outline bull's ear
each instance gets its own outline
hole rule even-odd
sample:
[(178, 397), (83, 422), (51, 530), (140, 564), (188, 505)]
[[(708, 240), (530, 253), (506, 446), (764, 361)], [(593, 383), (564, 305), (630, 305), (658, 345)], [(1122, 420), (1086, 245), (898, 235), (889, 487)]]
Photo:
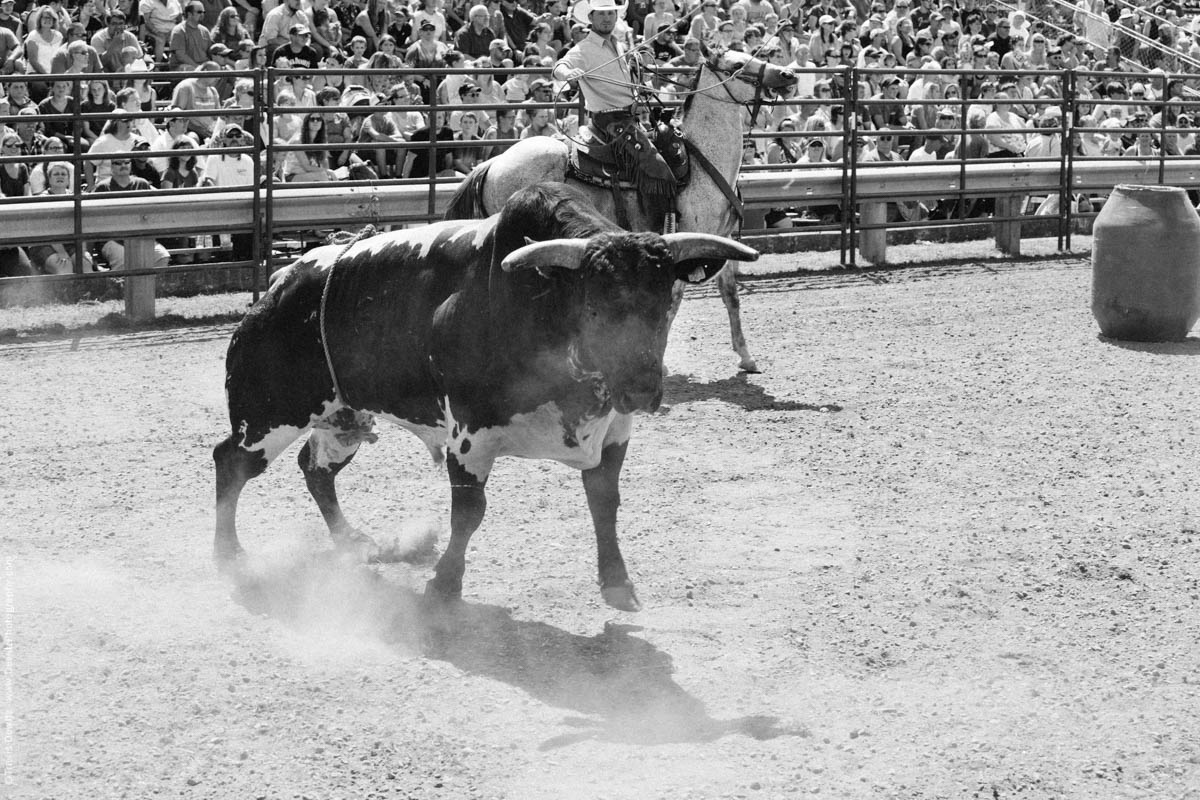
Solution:
[(750, 261), (757, 260), (759, 253), (754, 249), (731, 239), (710, 234), (696, 233), (675, 233), (665, 235), (663, 238), (670, 248), (675, 265), (677, 279), (692, 282), (699, 282), (709, 279), (717, 273), (727, 260)]
[(551, 267), (570, 269), (579, 269), (589, 240), (583, 238), (557, 239), (538, 242), (532, 242), (526, 238), (527, 244), (509, 253), (501, 262), (501, 268), (507, 272), (530, 268), (536, 269), (542, 272)]

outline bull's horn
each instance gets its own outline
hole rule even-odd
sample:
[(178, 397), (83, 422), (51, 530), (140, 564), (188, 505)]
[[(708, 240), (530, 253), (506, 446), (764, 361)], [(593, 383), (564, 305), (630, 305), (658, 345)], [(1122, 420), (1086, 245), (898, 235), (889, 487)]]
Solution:
[(728, 238), (706, 233), (673, 233), (664, 235), (663, 239), (671, 249), (673, 258), (676, 263), (687, 260), (696, 259), (751, 261), (757, 260), (760, 254), (752, 248)]
[(571, 269), (578, 269), (581, 265), (584, 253), (589, 240), (582, 238), (565, 238), (530, 243), (511, 252), (501, 262), (502, 269), (507, 272), (528, 268), (535, 268), (541, 270), (552, 267)]

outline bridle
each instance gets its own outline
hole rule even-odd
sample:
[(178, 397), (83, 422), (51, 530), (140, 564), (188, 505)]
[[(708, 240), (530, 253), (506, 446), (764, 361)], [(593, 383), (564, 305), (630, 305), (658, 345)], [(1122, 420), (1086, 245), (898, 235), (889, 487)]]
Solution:
[[(755, 87), (755, 93), (750, 103), (750, 128), (754, 127), (764, 101), (765, 76), (769, 63), (765, 60), (753, 56), (746, 63), (732, 70), (726, 70), (707, 62), (702, 63), (701, 70), (708, 68), (717, 75), (723, 78), (719, 84), (726, 92), (730, 102), (739, 105), (746, 105), (746, 102), (740, 100), (734, 96), (729, 84), (734, 79)], [(757, 73), (748, 72), (757, 63)], [(699, 85), (700, 73), (697, 73), (697, 86)]]

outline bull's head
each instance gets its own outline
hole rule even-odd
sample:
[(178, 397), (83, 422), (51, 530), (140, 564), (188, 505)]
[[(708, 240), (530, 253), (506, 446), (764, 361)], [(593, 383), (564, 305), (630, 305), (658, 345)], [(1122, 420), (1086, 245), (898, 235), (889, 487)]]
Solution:
[(569, 347), (573, 370), (600, 377), (606, 385), (614, 408), (621, 413), (657, 410), (662, 398), (662, 364), (668, 331), (672, 289), (676, 281), (702, 281), (717, 273), (726, 260), (752, 261), (758, 258), (758, 251), (730, 239), (709, 234), (681, 233), (662, 236), (649, 233), (627, 233), (622, 231), (585, 238), (560, 239), (530, 243), (506, 255), (500, 266), (506, 271), (533, 269), (544, 275), (558, 269), (579, 271), (583, 279), (575, 338)]

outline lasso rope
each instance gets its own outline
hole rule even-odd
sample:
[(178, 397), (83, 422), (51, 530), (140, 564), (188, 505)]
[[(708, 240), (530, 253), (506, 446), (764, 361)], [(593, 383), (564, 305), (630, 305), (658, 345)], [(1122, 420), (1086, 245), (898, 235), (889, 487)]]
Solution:
[(351, 405), (340, 387), (330, 350), (326, 330), (326, 310), (332, 275), (338, 262), (354, 244), (363, 239), (374, 235), (378, 232), (374, 225), (369, 224), (364, 226), (348, 240), (331, 263), (327, 271), (319, 306), (319, 334), (324, 355), (335, 393), (335, 397), (347, 406)]

